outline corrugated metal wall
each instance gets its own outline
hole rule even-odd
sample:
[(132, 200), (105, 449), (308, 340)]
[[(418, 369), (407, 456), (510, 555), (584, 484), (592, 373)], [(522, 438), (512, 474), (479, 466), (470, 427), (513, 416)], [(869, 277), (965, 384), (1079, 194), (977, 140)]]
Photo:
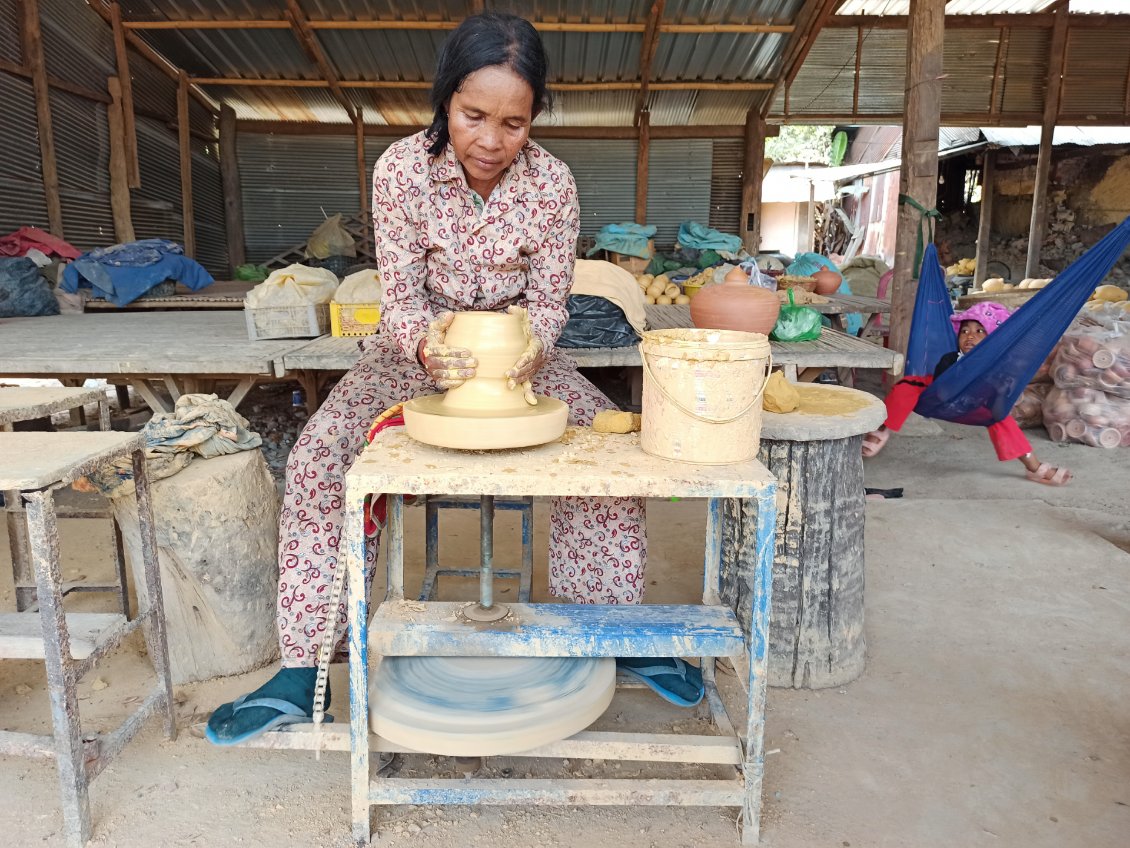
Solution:
[[(312, 231), (328, 216), (341, 212), (347, 219), (360, 209), (360, 192), (357, 172), (355, 139), (350, 136), (302, 136), (241, 133), (237, 141), (248, 261), (261, 262), (307, 240)], [(366, 142), (366, 160), (369, 176), (373, 164), (393, 140), (368, 138)]]
[(686, 221), (695, 221), (705, 224), (710, 220), (713, 148), (713, 141), (706, 139), (664, 139), (651, 141), (648, 170), (647, 223), (658, 227), (655, 242), (657, 247), (668, 248), (676, 241), (680, 224)]
[(48, 226), (46, 203), (42, 180), (35, 104), (31, 81), (0, 73), (0, 101), (3, 105), (5, 142), (4, 155), (0, 156), (0, 234), (10, 232), (24, 225), (36, 226), (46, 230)]
[(710, 179), (710, 203), (709, 226), (722, 232), (735, 235), (740, 233), (742, 193), (742, 171), (744, 163), (744, 140), (720, 140), (713, 142), (713, 154)]
[(633, 221), (635, 213), (636, 159), (637, 143), (632, 140), (543, 139), (537, 143), (570, 166), (577, 184), (581, 210), (581, 235), (594, 236), (601, 227), (607, 224)]
[[(52, 88), (50, 95), (65, 238), (82, 250), (115, 243), (109, 193), (109, 145), (105, 104)], [(134, 221), (138, 237), (159, 237), (182, 241), (177, 133), (168, 124), (176, 119), (176, 88), (170, 79), (141, 57), (130, 53), (136, 107), (138, 114), (139, 156), (143, 187), (132, 193)], [(29, 80), (0, 72), (0, 101), (4, 108), (5, 152), (0, 159), (0, 233), (25, 225), (48, 227), (42, 180), (34, 97)], [(106, 90), (106, 77), (116, 73), (111, 30), (88, 5), (70, 0), (40, 0), (45, 59), (50, 75), (98, 91)], [(197, 259), (215, 275), (228, 277), (223, 201), (216, 154), (197, 140), (193, 158)], [(17, 2), (0, 0), (0, 57), (20, 63), (19, 30), (21, 19)], [(214, 120), (207, 110), (192, 100), (189, 115), (194, 130), (205, 135), (214, 132)]]

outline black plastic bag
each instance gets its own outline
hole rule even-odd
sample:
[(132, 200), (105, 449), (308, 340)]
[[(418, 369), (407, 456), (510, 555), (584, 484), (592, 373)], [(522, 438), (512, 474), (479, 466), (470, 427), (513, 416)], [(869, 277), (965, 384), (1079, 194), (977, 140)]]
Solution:
[(778, 319), (770, 335), (770, 339), (785, 342), (801, 341), (819, 339), (822, 329), (822, 315), (817, 311), (809, 307), (795, 305), (793, 292), (790, 287), (788, 295), (789, 299), (789, 305), (781, 307)]
[(0, 258), (0, 318), (39, 316), (60, 314), (58, 302), (50, 284), (39, 272), (39, 268), (33, 260), (23, 257)]
[(557, 342), (557, 346), (563, 348), (604, 348), (623, 347), (638, 344), (639, 337), (618, 306), (605, 298), (593, 295), (570, 295), (567, 300), (567, 308), (570, 316)]

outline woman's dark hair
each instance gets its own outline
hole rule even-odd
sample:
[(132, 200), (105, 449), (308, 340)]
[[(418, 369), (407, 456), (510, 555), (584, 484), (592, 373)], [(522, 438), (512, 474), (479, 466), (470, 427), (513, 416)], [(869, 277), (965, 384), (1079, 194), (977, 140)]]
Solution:
[(447, 104), (452, 95), (459, 90), (467, 76), (485, 67), (506, 66), (529, 84), (533, 92), (533, 117), (552, 107), (552, 95), (547, 87), (547, 59), (543, 43), (534, 26), (519, 16), (494, 12), (484, 12), (464, 19), (443, 44), (438, 58), (436, 72), (430, 97), (435, 116), (426, 134), (431, 142), (427, 152), (434, 156), (439, 154), (449, 142)]

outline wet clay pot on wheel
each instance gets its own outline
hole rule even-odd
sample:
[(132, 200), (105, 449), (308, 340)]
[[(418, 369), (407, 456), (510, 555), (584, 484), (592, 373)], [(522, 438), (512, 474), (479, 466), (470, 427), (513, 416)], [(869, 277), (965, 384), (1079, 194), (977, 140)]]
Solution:
[(414, 398), (405, 404), (403, 412), (408, 435), (420, 442), (440, 447), (468, 450), (503, 449), (543, 444), (559, 438), (567, 427), (568, 407), (561, 400), (540, 396), (536, 405), (526, 404), (521, 387), (510, 389), (504, 372), (512, 367), (527, 345), (521, 318), (506, 313), (466, 312), (457, 314), (446, 334), (445, 343), (452, 347), (469, 349), (478, 362), (475, 377), (445, 393)]
[(816, 283), (815, 292), (821, 295), (829, 295), (835, 293), (839, 288), (843, 279), (841, 274), (827, 268), (823, 268), (812, 275)]
[(726, 275), (722, 285), (704, 287), (692, 300), (690, 306), (691, 319), (695, 327), (702, 329), (734, 330), (768, 335), (776, 323), (780, 309), (780, 303), (776, 294), (759, 286), (750, 285), (748, 276), (738, 266)]

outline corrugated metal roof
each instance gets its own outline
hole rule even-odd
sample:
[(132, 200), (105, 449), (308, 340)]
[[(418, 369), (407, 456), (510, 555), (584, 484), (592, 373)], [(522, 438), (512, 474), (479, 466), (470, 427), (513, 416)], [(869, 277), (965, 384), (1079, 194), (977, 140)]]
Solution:
[[(1052, 0), (947, 0), (946, 15), (1011, 14), (1029, 14), (1045, 10)], [(909, 7), (909, 0), (846, 0), (836, 12), (841, 15), (907, 15)], [(1071, 0), (1071, 13), (1117, 13), (1125, 11), (1125, 0)]]
[(535, 123), (539, 126), (633, 126), (636, 91), (566, 91), (557, 93), (552, 114), (540, 116)]
[[(1095, 127), (1061, 126), (1053, 130), (1053, 145), (1073, 144), (1083, 146), (1090, 146), (1110, 144), (1130, 144), (1130, 127)], [(989, 127), (980, 128), (989, 143), (1004, 147), (1025, 146), (1036, 146), (1040, 143), (1041, 129), (1038, 125), (1015, 128)]]

